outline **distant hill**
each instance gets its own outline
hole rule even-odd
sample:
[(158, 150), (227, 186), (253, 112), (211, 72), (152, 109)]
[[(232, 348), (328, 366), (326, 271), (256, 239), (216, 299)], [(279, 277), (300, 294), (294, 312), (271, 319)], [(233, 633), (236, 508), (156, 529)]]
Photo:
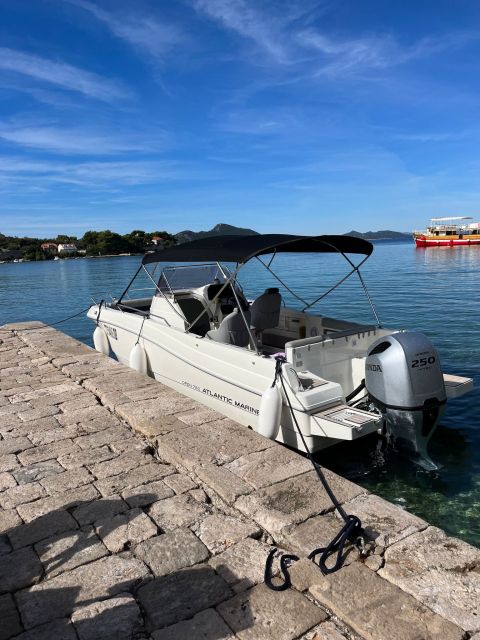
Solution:
[(206, 237), (225, 235), (238, 235), (242, 236), (247, 235), (259, 235), (256, 231), (246, 228), (242, 228), (227, 224), (220, 223), (216, 225), (209, 231), (202, 231), (196, 232), (189, 230), (182, 231), (176, 234), (175, 235), (178, 244), (179, 244)]
[(410, 239), (411, 234), (407, 233), (389, 230), (369, 231), (364, 233), (353, 230), (345, 234), (346, 235), (352, 236), (368, 240), (398, 239)]

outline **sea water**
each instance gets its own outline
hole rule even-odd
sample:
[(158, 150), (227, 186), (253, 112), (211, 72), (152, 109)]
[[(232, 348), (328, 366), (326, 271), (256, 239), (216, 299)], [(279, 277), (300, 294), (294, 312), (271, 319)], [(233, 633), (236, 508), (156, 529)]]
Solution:
[[(476, 386), (474, 391), (457, 400), (451, 400), (429, 447), (430, 454), (440, 468), (435, 472), (425, 472), (390, 450), (379, 450), (374, 439), (363, 439), (331, 448), (317, 456), (321, 463), (452, 534), (480, 547), (480, 247), (415, 249), (411, 242), (376, 242), (373, 254), (361, 269), (383, 327), (417, 329), (425, 333), (439, 350), (443, 371), (474, 378)], [(134, 256), (96, 259), (76, 259), (30, 263), (0, 264), (0, 323), (34, 320), (54, 323), (87, 307), (92, 301), (109, 300), (121, 294), (141, 261)], [(304, 302), (281, 289), (288, 304), (300, 308), (313, 301), (335, 284), (351, 268), (340, 255), (292, 255), (284, 254), (276, 256), (271, 267)], [(359, 278), (355, 272), (348, 280), (312, 308), (316, 313), (369, 323), (375, 320)], [(255, 259), (239, 275), (248, 298), (253, 298), (265, 289), (279, 284)], [(83, 314), (57, 326), (61, 330), (92, 346), (93, 324)]]

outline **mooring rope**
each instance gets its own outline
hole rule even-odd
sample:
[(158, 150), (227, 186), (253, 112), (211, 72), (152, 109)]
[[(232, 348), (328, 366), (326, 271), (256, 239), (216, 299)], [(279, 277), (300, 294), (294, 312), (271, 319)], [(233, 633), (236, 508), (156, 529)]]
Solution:
[(43, 326), (19, 328), (13, 329), (0, 329), (0, 332), (5, 333), (19, 332), (36, 331), (45, 327), (51, 328), (81, 315), (87, 312), (91, 308), (91, 304), (85, 308), (74, 314), (60, 320), (49, 324), (45, 323), (42, 323)]
[[(344, 521), (344, 525), (332, 540), (324, 547), (318, 547), (310, 552), (308, 559), (313, 560), (320, 555), (318, 565), (323, 575), (335, 572), (342, 567), (345, 559), (343, 555), (345, 545), (350, 540), (361, 552), (364, 546), (363, 531), (360, 519), (356, 516), (347, 514), (333, 492), (320, 465), (314, 460), (298, 423), (286, 389), (282, 373), (282, 366), (287, 360), (283, 357), (277, 357), (274, 382), (279, 379), (294, 423), (304, 446), (307, 456), (332, 503)], [(284, 582), (279, 585), (274, 585), (272, 581), (272, 566), (274, 557), (277, 552), (277, 547), (270, 551), (266, 561), (264, 575), (265, 585), (275, 591), (282, 591), (287, 589), (292, 585), (288, 569), (289, 562), (298, 560), (297, 556), (290, 554), (282, 554), (280, 558), (280, 569)], [(336, 553), (336, 561), (332, 567), (326, 567), (327, 560)]]

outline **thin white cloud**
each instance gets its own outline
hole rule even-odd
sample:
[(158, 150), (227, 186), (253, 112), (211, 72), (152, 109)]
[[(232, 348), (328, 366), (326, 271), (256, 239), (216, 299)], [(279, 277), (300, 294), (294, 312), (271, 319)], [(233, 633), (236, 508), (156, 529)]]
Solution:
[(29, 77), (37, 81), (57, 86), (63, 89), (82, 94), (88, 97), (103, 101), (110, 102), (124, 99), (130, 97), (130, 92), (116, 82), (89, 71), (58, 61), (51, 60), (43, 57), (7, 48), (0, 48), (0, 70)]
[(154, 15), (143, 15), (136, 11), (109, 11), (88, 0), (65, 0), (71, 4), (89, 13), (102, 23), (106, 25), (113, 35), (125, 41), (135, 49), (147, 54), (151, 58), (158, 62), (164, 59), (171, 50), (184, 45), (188, 40), (186, 34), (175, 25), (165, 22), (160, 22)]
[(7, 123), (0, 125), (0, 140), (25, 147), (42, 150), (48, 152), (70, 155), (91, 155), (95, 156), (112, 155), (127, 152), (153, 152), (163, 150), (167, 143), (167, 136), (158, 131), (155, 136), (128, 134), (123, 135), (119, 132), (106, 132), (86, 127), (70, 128), (53, 126), (35, 125), (21, 126)]

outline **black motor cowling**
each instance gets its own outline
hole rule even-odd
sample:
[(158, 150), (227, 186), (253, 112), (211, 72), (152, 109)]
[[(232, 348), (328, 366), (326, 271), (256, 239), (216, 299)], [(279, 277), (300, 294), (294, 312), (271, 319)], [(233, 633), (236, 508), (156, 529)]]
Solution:
[(428, 338), (419, 332), (405, 331), (386, 336), (376, 341), (368, 351), (365, 366), (365, 385), (371, 401), (385, 416), (386, 430), (401, 447), (415, 453), (427, 463), (429, 459), (426, 449), (427, 443), (434, 431), (443, 412), (443, 407), (446, 401), (446, 393), (438, 353)]

